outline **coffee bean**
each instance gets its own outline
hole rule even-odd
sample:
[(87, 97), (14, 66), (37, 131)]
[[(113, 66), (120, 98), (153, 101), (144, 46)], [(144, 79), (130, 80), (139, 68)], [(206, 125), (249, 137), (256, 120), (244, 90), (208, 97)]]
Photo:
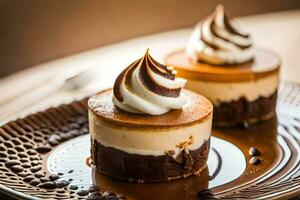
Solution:
[(43, 154), (47, 153), (52, 150), (52, 147), (46, 146), (39, 146), (41, 147), (37, 147), (36, 150), (38, 153)]
[(79, 190), (76, 194), (80, 196), (84, 196), (88, 195), (88, 191), (86, 190)]
[(71, 190), (77, 190), (78, 188), (78, 186), (76, 185), (70, 185), (69, 188)]
[(67, 181), (72, 182), (74, 180), (71, 178)]
[(250, 164), (257, 165), (261, 163), (261, 160), (255, 156), (251, 157), (251, 158), (249, 162)]
[(73, 173), (75, 171), (73, 170), (69, 170), (68, 173)]
[(34, 173), (41, 170), (41, 166), (37, 165), (39, 166), (35, 166), (30, 169), (30, 171)]
[(57, 187), (62, 188), (60, 187), (64, 187), (70, 184), (69, 183), (69, 182), (65, 180), (60, 180), (56, 182)]
[(18, 165), (15, 165), (11, 167), (11, 170), (16, 173), (22, 172), (24, 169), (22, 166)]
[(11, 168), (13, 166), (22, 164), (18, 161), (16, 160), (10, 160), (12, 161), (7, 161), (5, 164), (5, 165), (7, 168)]
[(61, 176), (65, 175), (61, 172), (58, 172), (57, 175)]
[(91, 192), (95, 192), (99, 191), (99, 187), (98, 186), (93, 184), (93, 185), (90, 186), (88, 190), (91, 194)]
[(29, 184), (33, 186), (35, 186), (39, 184), (40, 184), (40, 180), (36, 178), (32, 180), (32, 182), (31, 180)]
[(50, 182), (52, 181), (48, 182), (45, 182), (39, 185), (40, 188), (51, 189), (55, 189), (57, 187), (55, 182)]
[(260, 152), (257, 148), (253, 147), (252, 146), (249, 150), (249, 155), (252, 156), (256, 156), (260, 154)]
[(51, 174), (49, 177), (50, 180), (53, 181), (54, 181), (60, 178), (59, 176), (55, 174)]
[(35, 177), (31, 175), (26, 177), (22, 180), (25, 182), (30, 182), (35, 179)]

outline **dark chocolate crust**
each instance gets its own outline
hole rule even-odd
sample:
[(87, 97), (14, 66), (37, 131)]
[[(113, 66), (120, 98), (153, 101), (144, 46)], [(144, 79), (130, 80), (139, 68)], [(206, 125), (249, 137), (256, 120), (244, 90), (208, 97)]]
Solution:
[(135, 182), (148, 182), (169, 181), (183, 177), (187, 177), (194, 174), (196, 175), (206, 168), (206, 163), (208, 156), (210, 144), (210, 141), (206, 141), (200, 148), (186, 153), (184, 150), (180, 152), (176, 159), (167, 153), (159, 156), (145, 155), (130, 154), (120, 150), (110, 147), (105, 147), (97, 141), (92, 139), (91, 152), (92, 159), (97, 171), (102, 174), (104, 174), (114, 178)]
[(219, 106), (214, 106), (214, 126), (225, 127), (234, 126), (245, 123), (251, 124), (267, 120), (275, 116), (275, 111), (277, 95), (277, 91), (268, 97), (260, 97), (256, 100), (251, 102), (247, 101), (247, 99), (243, 97), (236, 101), (226, 102), (221, 102)]

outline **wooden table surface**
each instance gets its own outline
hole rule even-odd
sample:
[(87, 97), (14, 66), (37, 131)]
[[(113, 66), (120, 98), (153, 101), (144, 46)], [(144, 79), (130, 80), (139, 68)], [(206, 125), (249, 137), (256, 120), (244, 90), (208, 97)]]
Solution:
[[(156, 58), (161, 59), (169, 52), (174, 49), (184, 47), (192, 28), (189, 28), (142, 37), (103, 47), (61, 59), (39, 65), (24, 71), (22, 71), (0, 80), (0, 89), (1, 93), (0, 102), (0, 125), (15, 118), (24, 116), (30, 113), (63, 103), (66, 103), (78, 98), (92, 94), (104, 88), (112, 86), (114, 79), (122, 69), (135, 59), (144, 54), (146, 48), (150, 48), (150, 53)], [(255, 45), (269, 48), (277, 52), (282, 57), (281, 80), (300, 83), (300, 10), (281, 12), (252, 16), (239, 19), (242, 25), (252, 33), (253, 38)], [(77, 89), (70, 90), (59, 86), (63, 80), (75, 73), (83, 70), (87, 72), (89, 83)]]

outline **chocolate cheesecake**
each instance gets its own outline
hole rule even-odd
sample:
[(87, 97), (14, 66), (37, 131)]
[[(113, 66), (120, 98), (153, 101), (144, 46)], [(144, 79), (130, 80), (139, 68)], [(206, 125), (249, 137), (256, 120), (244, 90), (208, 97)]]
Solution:
[(198, 174), (206, 168), (206, 161), (208, 156), (211, 132), (213, 107), (209, 100), (200, 95), (182, 88), (186, 80), (176, 78), (173, 70), (159, 63), (152, 58), (147, 51), (145, 55), (127, 67), (117, 78), (113, 89), (105, 90), (90, 98), (88, 103), (89, 109), (89, 120), (91, 139), (91, 156), (97, 172), (119, 179), (136, 182), (144, 182), (167, 181)]
[(241, 30), (241, 28), (234, 19), (225, 13), (223, 6), (218, 5), (213, 13), (198, 24), (192, 33), (186, 48), (172, 52), (165, 59), (165, 63), (170, 66), (174, 66), (178, 72), (178, 76), (182, 77), (188, 80), (186, 88), (202, 94), (212, 101), (214, 108), (214, 126), (235, 126), (241, 124), (250, 124), (271, 119), (275, 114), (275, 110), (279, 73), (280, 61), (279, 57), (271, 51), (261, 48), (252, 45), (252, 41), (249, 34)]

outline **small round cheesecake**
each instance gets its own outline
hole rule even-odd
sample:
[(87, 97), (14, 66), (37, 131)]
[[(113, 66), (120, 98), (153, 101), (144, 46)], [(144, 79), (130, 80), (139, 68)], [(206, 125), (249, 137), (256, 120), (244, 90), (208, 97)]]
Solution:
[(275, 115), (275, 111), (277, 91), (279, 75), (280, 61), (279, 57), (271, 51), (261, 48), (256, 47), (252, 45), (250, 35), (240, 30), (240, 26), (236, 23), (234, 19), (225, 13), (223, 6), (218, 5), (214, 12), (199, 23), (191, 35), (186, 48), (181, 50), (177, 50), (169, 54), (165, 59), (166, 65), (174, 67), (177, 71), (177, 75), (188, 80), (186, 88), (206, 96), (214, 104), (214, 126), (228, 127), (243, 124), (251, 124), (270, 119)]
[(159, 63), (150, 56), (147, 50), (144, 56), (131, 64), (120, 73), (115, 82), (113, 89), (103, 91), (89, 99), (88, 103), (89, 111), (89, 122), (91, 138), (91, 156), (97, 171), (114, 178), (142, 183), (144, 182), (167, 181), (200, 173), (205, 168), (209, 150), (212, 125), (212, 117), (213, 107), (210, 101), (199, 94), (183, 89), (186, 81), (180, 78), (176, 78), (173, 69)]
[(138, 182), (169, 181), (194, 174), (199, 174), (206, 166), (206, 161), (208, 156), (211, 132), (213, 107), (209, 100), (198, 94), (185, 90), (182, 91), (187, 98), (187, 102), (183, 108), (179, 110), (173, 110), (161, 115), (149, 115), (130, 113), (120, 109), (114, 105), (112, 101), (113, 92), (111, 89), (102, 92), (90, 98), (88, 103), (89, 109), (89, 122), (91, 138), (91, 153), (93, 162), (98, 172), (119, 179)]
[(174, 66), (177, 71), (178, 76), (188, 80), (186, 88), (206, 96), (214, 104), (214, 125), (223, 127), (234, 126), (243, 123), (247, 123), (252, 124), (258, 122), (267, 120), (271, 118), (275, 115), (275, 111), (279, 74), (280, 60), (277, 55), (270, 51), (257, 48), (255, 52), (253, 60), (242, 64), (236, 65), (220, 66), (196, 62), (186, 56), (184, 50), (180, 50), (173, 53), (166, 57), (165, 61), (167, 65)]

